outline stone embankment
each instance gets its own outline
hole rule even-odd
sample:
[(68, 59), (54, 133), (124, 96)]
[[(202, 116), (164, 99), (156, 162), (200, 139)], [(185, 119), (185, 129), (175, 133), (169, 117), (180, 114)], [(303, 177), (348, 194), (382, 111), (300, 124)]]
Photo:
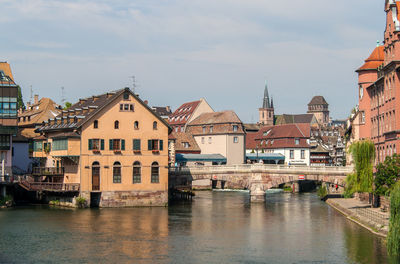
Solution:
[(335, 209), (346, 216), (350, 220), (362, 226), (367, 229), (373, 233), (381, 236), (386, 237), (388, 232), (389, 218), (389, 212), (382, 212), (380, 208), (371, 208), (371, 205), (360, 201), (359, 199), (353, 198), (348, 199), (340, 198), (334, 198), (332, 199), (328, 199), (326, 202)]

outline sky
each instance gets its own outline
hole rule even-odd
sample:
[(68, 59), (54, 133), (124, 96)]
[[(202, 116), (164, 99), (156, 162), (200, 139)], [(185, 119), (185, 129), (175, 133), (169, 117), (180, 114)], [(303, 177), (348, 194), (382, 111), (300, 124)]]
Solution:
[(308, 103), (315, 94), (324, 96), (334, 119), (345, 119), (357, 103), (357, 75), (355, 71), (376, 47), (377, 40), (382, 41), (385, 24), (384, 0), (300, 0), (288, 1), (266, 0), (73, 0), (69, 1), (53, 0), (0, 0), (1, 11), (0, 61), (8, 61), (11, 65), (15, 81), (21, 86), (25, 102), (30, 100), (31, 90), (41, 97), (49, 97), (60, 104), (63, 97), (61, 87), (64, 87), (64, 98), (73, 103), (82, 98), (126, 87), (132, 87), (132, 75), (136, 77), (136, 93), (151, 106), (171, 106), (173, 110), (185, 102), (205, 98), (215, 111), (234, 110), (243, 122), (258, 122), (258, 108), (261, 107), (265, 81), (274, 100), (275, 114), (297, 114), (306, 112)]

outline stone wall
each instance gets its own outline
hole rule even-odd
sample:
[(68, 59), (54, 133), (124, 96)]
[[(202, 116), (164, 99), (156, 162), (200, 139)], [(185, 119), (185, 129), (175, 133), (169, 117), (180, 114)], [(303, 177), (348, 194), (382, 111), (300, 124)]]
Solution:
[(109, 191), (107, 192), (102, 192), (99, 205), (101, 207), (127, 207), (150, 206), (168, 206), (168, 191)]

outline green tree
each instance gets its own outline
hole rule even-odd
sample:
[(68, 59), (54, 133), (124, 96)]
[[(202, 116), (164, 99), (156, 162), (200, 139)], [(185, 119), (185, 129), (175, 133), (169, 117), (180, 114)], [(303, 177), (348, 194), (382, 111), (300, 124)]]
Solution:
[(23, 100), (21, 88), (20, 86), (17, 86), (18, 90), (17, 98), (17, 102), (18, 106), (17, 104), (18, 109), (25, 109), (25, 105)]
[(64, 108), (62, 109), (67, 110), (72, 106), (72, 103), (68, 102), (65, 102)]
[(349, 153), (352, 155), (355, 166), (355, 173), (347, 176), (346, 181), (346, 189), (347, 194), (351, 194), (355, 192), (372, 192), (373, 176), (373, 162), (375, 158), (375, 147), (373, 142), (367, 140), (365, 141), (358, 141), (353, 143), (349, 148)]
[(391, 157), (387, 156), (383, 163), (378, 164), (376, 173), (374, 181), (375, 187), (375, 194), (380, 195), (389, 195), (394, 186), (396, 182), (400, 177), (400, 155), (395, 154)]
[(390, 198), (390, 213), (389, 230), (387, 240), (387, 248), (389, 255), (394, 256), (400, 256), (400, 184), (396, 183), (391, 193)]

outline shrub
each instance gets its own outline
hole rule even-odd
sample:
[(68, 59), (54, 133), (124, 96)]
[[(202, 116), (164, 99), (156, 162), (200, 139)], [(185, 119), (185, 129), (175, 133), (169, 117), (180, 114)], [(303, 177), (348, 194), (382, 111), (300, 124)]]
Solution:
[(8, 195), (4, 196), (6, 197), (0, 199), (0, 206), (11, 206), (13, 204), (13, 200), (12, 196)]
[(76, 198), (76, 204), (77, 204), (79, 208), (84, 208), (86, 205), (86, 198), (80, 196)]
[(318, 192), (317, 192), (319, 197), (322, 198), (326, 196), (328, 194), (327, 189), (325, 184), (322, 184), (318, 190)]

